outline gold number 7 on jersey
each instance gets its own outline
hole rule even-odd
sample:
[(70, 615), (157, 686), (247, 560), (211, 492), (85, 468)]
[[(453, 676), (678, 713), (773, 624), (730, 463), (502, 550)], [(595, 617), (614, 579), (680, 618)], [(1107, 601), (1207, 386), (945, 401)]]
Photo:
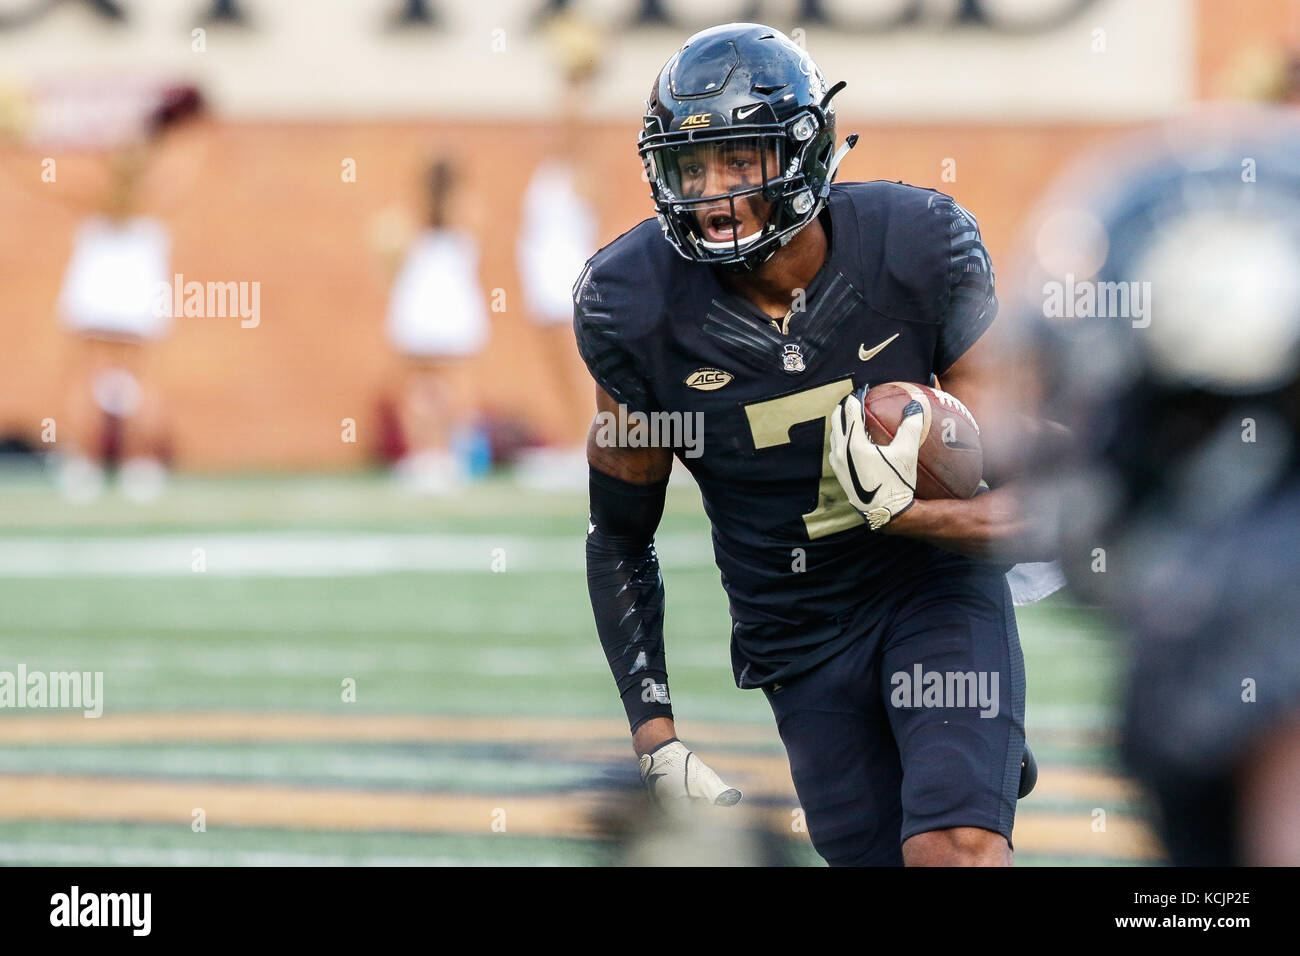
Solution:
[(753, 403), (744, 407), (756, 450), (788, 444), (790, 440), (789, 432), (794, 425), (819, 420), (823, 421), (822, 469), (817, 492), (817, 506), (803, 516), (809, 540), (852, 528), (863, 523), (863, 518), (849, 503), (830, 465), (831, 414), (841, 400), (852, 391), (852, 380), (846, 378), (785, 396)]

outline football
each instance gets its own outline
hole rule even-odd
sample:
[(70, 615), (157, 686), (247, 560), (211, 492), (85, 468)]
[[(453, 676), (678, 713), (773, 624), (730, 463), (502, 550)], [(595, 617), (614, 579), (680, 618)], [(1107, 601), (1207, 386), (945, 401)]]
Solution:
[(905, 382), (892, 382), (871, 387), (862, 403), (865, 424), (871, 440), (883, 444), (890, 443), (902, 418), (904, 408), (915, 399), (924, 408), (917, 476), (916, 497), (922, 499), (954, 498), (963, 499), (972, 497), (978, 489), (983, 471), (982, 447), (977, 423), (965, 405), (948, 393), (917, 384)]

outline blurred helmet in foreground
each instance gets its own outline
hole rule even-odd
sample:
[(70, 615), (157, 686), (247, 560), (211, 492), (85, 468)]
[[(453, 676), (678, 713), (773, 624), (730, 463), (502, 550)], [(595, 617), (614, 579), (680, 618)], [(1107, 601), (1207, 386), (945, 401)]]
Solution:
[(1040, 380), (1043, 415), (1073, 430), (1072, 452), (1041, 469), (1058, 507), (1067, 567), (1085, 589), (1106, 579), (1095, 571), (1096, 550), (1118, 535), (1153, 535), (1168, 527), (1208, 527), (1257, 501), (1295, 471), (1300, 405), (1300, 123), (1286, 111), (1204, 113), (1128, 139), (1081, 165), (1052, 190), (1034, 218), (1027, 241), (1017, 308)]
[(1035, 222), (1019, 313), (1037, 349), (1043, 413), (1073, 430), (1065, 452), (1039, 464), (1043, 502), (1054, 502), (1060, 519), (1063, 562), (1076, 594), (1102, 600), (1122, 625), (1127, 643), (1121, 751), (1126, 766), (1146, 785), (1159, 831), (1174, 863), (1202, 865), (1300, 861), (1300, 827), (1287, 812), (1300, 795), (1276, 769), (1294, 747), (1300, 704), (1300, 593), (1294, 586), (1300, 551), (1300, 135), (1295, 118), (1284, 111), (1215, 112), (1139, 136), (1091, 161), (1054, 191)]

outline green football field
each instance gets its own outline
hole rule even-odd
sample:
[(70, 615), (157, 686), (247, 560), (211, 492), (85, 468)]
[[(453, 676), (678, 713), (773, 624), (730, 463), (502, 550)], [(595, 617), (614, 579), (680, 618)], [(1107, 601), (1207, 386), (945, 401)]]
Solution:
[[(0, 489), (0, 670), (103, 672), (103, 716), (89, 719), (72, 710), (0, 709), (0, 864), (221, 865), (292, 864), (589, 864), (615, 861), (620, 851), (595, 821), (636, 776), (625, 724), (591, 621), (583, 573), (584, 493), (528, 493), (506, 478), (492, 478), (453, 501), (405, 497), (384, 476), (179, 478), (155, 505), (131, 505), (111, 491), (90, 506), (66, 504), (35, 474), (6, 476)], [(1058, 596), (1019, 614), (1029, 682), (1027, 731), (1042, 768), (1038, 790), (1020, 805), (1015, 837), (1018, 863), (1148, 863), (1158, 859), (1131, 786), (1115, 772), (1112, 710), (1118, 650), (1091, 614)], [(802, 831), (782, 749), (763, 696), (736, 690), (730, 674), (727, 611), (696, 490), (675, 479), (658, 541), (668, 595), (667, 642), (679, 733), (745, 795), (737, 820), (774, 835), (795, 861), (820, 864)]]

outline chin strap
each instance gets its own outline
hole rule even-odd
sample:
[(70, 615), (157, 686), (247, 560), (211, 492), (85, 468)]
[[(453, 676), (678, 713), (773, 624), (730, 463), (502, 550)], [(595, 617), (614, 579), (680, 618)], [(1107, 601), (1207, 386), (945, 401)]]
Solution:
[(860, 134), (854, 133), (849, 135), (844, 143), (834, 155), (828, 167), (827, 180), (828, 184), (833, 181), (839, 165), (851, 149), (855, 147)]

